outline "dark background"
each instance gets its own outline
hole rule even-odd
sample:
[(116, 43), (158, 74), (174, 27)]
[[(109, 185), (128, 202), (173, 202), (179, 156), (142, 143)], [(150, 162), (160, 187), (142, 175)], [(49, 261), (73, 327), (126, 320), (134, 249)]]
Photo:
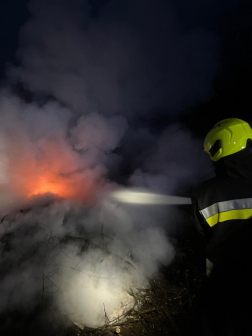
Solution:
[[(189, 27), (194, 24), (210, 28), (218, 33), (221, 43), (220, 68), (212, 83), (214, 94), (212, 99), (191, 107), (172, 117), (181, 121), (197, 135), (204, 136), (205, 134), (213, 124), (221, 119), (231, 117), (236, 117), (243, 118), (250, 122), (252, 121), (252, 116), (251, 112), (252, 106), (251, 96), (252, 88), (252, 8), (250, 0), (243, 0), (239, 1), (222, 1), (221, 8), (216, 8), (216, 12), (214, 16), (210, 14), (215, 12), (215, 1), (206, 2), (202, 1), (202, 6), (194, 7), (194, 1), (177, 1), (176, 3), (180, 18)], [(29, 12), (27, 8), (28, 1), (24, 0), (15, 1), (9, 0), (0, 3), (0, 43), (1, 47), (0, 60), (0, 76), (3, 81), (5, 77), (5, 71), (7, 64), (17, 64), (16, 53), (18, 46), (18, 32), (20, 27), (26, 22), (29, 17)], [(170, 116), (160, 113), (161, 117), (157, 114), (150, 122), (157, 128), (164, 128), (171, 120)], [(101, 9), (109, 0), (90, 0), (93, 10), (94, 17), (98, 17)], [(141, 120), (140, 123), (149, 123), (148, 117), (146, 120)], [(210, 13), (208, 20), (206, 15), (201, 14)]]

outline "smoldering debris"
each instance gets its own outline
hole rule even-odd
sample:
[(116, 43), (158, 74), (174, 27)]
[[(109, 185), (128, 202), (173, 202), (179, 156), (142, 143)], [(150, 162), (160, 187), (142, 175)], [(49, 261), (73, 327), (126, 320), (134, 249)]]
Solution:
[[(2, 292), (0, 312), (19, 308), (31, 310), (38, 305), (45, 305), (59, 316), (67, 316), (71, 320), (89, 327), (98, 327), (114, 321), (133, 309), (137, 310), (135, 297), (136, 288), (149, 289), (149, 279), (163, 261), (170, 262), (174, 256), (174, 249), (165, 236), (161, 228), (152, 229), (146, 224), (144, 229), (137, 223), (131, 222), (132, 226), (120, 230), (120, 224), (116, 218), (104, 215), (108, 210), (100, 204), (100, 209), (96, 207), (80, 207), (77, 203), (60, 200), (45, 206), (40, 205), (25, 212), (17, 212), (4, 217), (0, 227), (1, 233), (0, 245), (1, 253), (1, 278), (0, 285)], [(155, 249), (158, 243), (160, 249)]]
[[(120, 327), (120, 333), (126, 336), (139, 335), (158, 336), (169, 335), (173, 336), (190, 335), (195, 335), (194, 322), (195, 317), (191, 309), (195, 295), (202, 287), (205, 280), (204, 249), (204, 244), (198, 244), (201, 242), (193, 230), (189, 232), (190, 240), (183, 241), (178, 248), (177, 255), (172, 265), (166, 268), (162, 267), (149, 282), (150, 286), (148, 289), (134, 289), (131, 293), (135, 301), (140, 303), (139, 309), (131, 309), (126, 314), (127, 318), (114, 321), (95, 329), (85, 327), (81, 335), (110, 336), (116, 334), (116, 329)], [(69, 330), (68, 336), (75, 334), (73, 330)], [(202, 263), (202, 267), (195, 267), (198, 262)], [(77, 334), (80, 332), (76, 329)]]

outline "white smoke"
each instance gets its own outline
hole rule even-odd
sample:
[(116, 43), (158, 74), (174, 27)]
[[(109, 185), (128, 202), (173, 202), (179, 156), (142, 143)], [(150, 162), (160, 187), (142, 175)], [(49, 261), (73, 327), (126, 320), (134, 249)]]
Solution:
[(21, 80), (34, 94), (35, 100), (29, 104), (23, 103), (6, 89), (0, 92), (0, 190), (1, 196), (0, 213), (3, 218), (0, 228), (0, 258), (1, 270), (0, 289), (3, 294), (0, 303), (0, 313), (22, 307), (29, 309), (45, 304), (54, 311), (93, 326), (104, 323), (104, 307), (109, 316), (122, 300), (124, 288), (145, 286), (147, 281), (158, 269), (161, 264), (169, 265), (174, 256), (174, 249), (167, 236), (175, 222), (170, 209), (160, 206), (135, 206), (118, 204), (110, 200), (101, 201), (99, 195), (116, 187), (111, 170), (115, 176), (125, 153), (131, 166), (132, 177), (127, 176), (131, 185), (162, 193), (171, 193), (187, 183), (193, 183), (201, 177), (200, 143), (187, 131), (177, 126), (168, 127), (161, 136), (144, 126), (136, 127), (139, 118), (150, 117), (152, 112), (159, 109), (171, 114), (211, 96), (211, 80), (216, 71), (218, 63), (218, 39), (216, 35), (201, 28), (186, 30), (177, 18), (175, 8), (169, 2), (159, 1), (159, 5), (152, 2), (111, 0), (97, 18), (91, 16), (88, 1), (32, 0), (29, 5), (32, 16), (21, 30), (18, 54), (21, 64), (18, 68), (9, 68), (9, 75), (12, 81)]
[[(0, 106), (1, 110), (0, 121), (1, 151), (1, 193), (3, 199), (0, 210), (3, 214), (4, 203), (11, 202), (11, 193), (14, 205), (17, 197), (25, 198), (33, 193), (38, 194), (50, 192), (54, 193), (54, 186), (58, 182), (60, 190), (55, 189), (56, 194), (63, 196), (67, 195), (79, 197), (94, 193), (94, 188), (106, 184), (105, 178), (107, 171), (107, 166), (117, 164), (117, 156), (111, 152), (119, 145), (127, 126), (125, 118), (121, 116), (115, 116), (107, 118), (97, 113), (92, 113), (76, 119), (76, 126), (68, 127), (73, 118), (70, 111), (56, 103), (48, 103), (41, 107), (34, 104), (27, 105), (22, 103), (16, 98), (3, 91), (0, 97)], [(47, 182), (49, 190), (43, 189)], [(36, 185), (41, 187), (36, 192)]]
[(1, 282), (1, 288), (3, 292), (0, 309), (1, 313), (7, 309), (20, 308), (32, 309), (43, 301), (49, 301), (48, 307), (61, 314), (67, 314), (69, 318), (76, 320), (91, 326), (98, 326), (104, 323), (104, 304), (109, 318), (114, 310), (119, 307), (122, 300), (122, 293), (136, 287), (146, 287), (147, 283), (146, 279), (156, 272), (160, 263), (167, 265), (174, 256), (174, 250), (162, 229), (154, 225), (157, 216), (145, 210), (131, 209), (131, 214), (128, 209), (108, 201), (96, 207), (84, 207), (69, 201), (55, 201), (46, 207), (33, 205), (32, 209), (24, 213), (18, 213), (7, 216), (1, 224), (1, 262), (4, 276)]
[[(4, 294), (1, 301), (0, 312), (21, 307), (30, 310), (40, 304), (47, 302), (48, 307), (59, 314), (67, 314), (70, 319), (80, 321), (90, 326), (98, 326), (104, 323), (104, 306), (109, 317), (116, 316), (114, 312), (131, 287), (142, 287), (148, 284), (147, 279), (157, 271), (160, 264), (169, 264), (174, 256), (174, 249), (170, 243), (162, 226), (166, 223), (167, 210), (141, 207), (137, 208), (118, 204), (110, 199), (98, 196), (103, 192), (112, 188), (116, 185), (106, 179), (107, 167), (111, 164), (116, 165), (117, 155), (112, 152), (118, 147), (127, 127), (127, 121), (121, 116), (105, 117), (96, 113), (91, 113), (76, 119), (75, 126), (71, 126), (73, 117), (70, 111), (54, 102), (39, 106), (34, 103), (27, 105), (21, 102), (6, 91), (1, 92), (0, 106), (2, 113), (0, 117), (1, 155), (2, 160), (1, 173), (1, 189), (2, 199), (0, 211), (3, 218), (0, 228), (0, 240), (2, 275), (0, 287)], [(37, 189), (41, 182), (43, 176), (41, 188)], [(70, 198), (65, 201), (61, 198)], [(49, 190), (44, 189), (48, 185)]]

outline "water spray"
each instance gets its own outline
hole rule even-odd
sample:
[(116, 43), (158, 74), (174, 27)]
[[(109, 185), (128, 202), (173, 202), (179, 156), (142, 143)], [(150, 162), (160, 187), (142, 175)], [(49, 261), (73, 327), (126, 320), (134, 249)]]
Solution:
[(151, 205), (149, 204), (158, 205), (186, 205), (191, 204), (191, 200), (190, 198), (174, 196), (159, 194), (154, 193), (144, 192), (129, 190), (119, 190), (109, 194), (109, 198), (121, 203), (139, 204), (146, 205)]

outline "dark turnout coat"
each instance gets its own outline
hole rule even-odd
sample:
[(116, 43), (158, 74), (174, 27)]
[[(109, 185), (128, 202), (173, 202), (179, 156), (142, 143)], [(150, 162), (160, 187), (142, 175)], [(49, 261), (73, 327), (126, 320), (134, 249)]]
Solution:
[(252, 335), (252, 216), (252, 149), (249, 147), (242, 151), (221, 159), (216, 166), (216, 177), (204, 182), (193, 190), (192, 198), (195, 221), (198, 230), (207, 237), (208, 243), (206, 252), (207, 268), (213, 270), (206, 285), (201, 310), (204, 323), (204, 331), (201, 331), (201, 335), (244, 335)]

